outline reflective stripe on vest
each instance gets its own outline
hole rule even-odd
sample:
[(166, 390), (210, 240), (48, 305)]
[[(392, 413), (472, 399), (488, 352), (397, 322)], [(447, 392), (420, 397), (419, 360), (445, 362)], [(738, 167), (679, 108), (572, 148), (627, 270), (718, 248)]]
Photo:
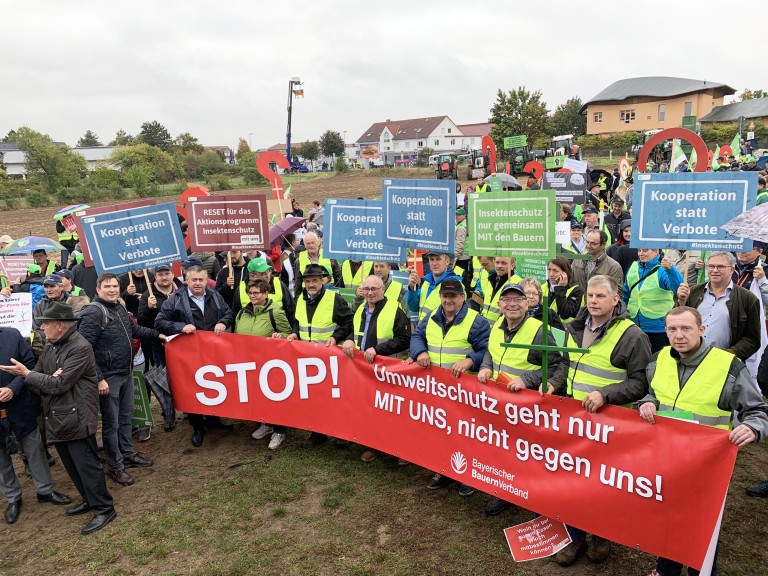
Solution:
[[(277, 277), (273, 277), (271, 283), (274, 293), (268, 293), (268, 299), (272, 301), (277, 307), (283, 308), (283, 292), (281, 283)], [(241, 305), (244, 308), (251, 302), (247, 294), (247, 282), (240, 281), (239, 286), (239, 294)]]
[(431, 316), (427, 322), (426, 334), (427, 348), (431, 363), (446, 368), (451, 368), (455, 363), (464, 359), (474, 350), (467, 340), (473, 323), (478, 314), (474, 311), (468, 309), (465, 318), (458, 324), (453, 324), (444, 336), (442, 328)]
[(728, 430), (732, 428), (732, 411), (722, 411), (717, 405), (735, 355), (716, 348), (711, 348), (703, 360), (690, 376), (681, 390), (679, 385), (678, 366), (677, 361), (670, 355), (671, 347), (667, 346), (658, 353), (656, 369), (650, 385), (660, 404), (659, 410), (683, 410), (692, 412), (695, 420), (702, 424)]
[(308, 318), (306, 301), (302, 295), (297, 302), (295, 317), (299, 327), (299, 335), (301, 340), (316, 342), (325, 342), (328, 338), (332, 336), (337, 327), (333, 322), (333, 316), (335, 297), (335, 293), (328, 290), (324, 290), (323, 295), (317, 305), (311, 323)]
[(75, 286), (73, 284), (71, 292), (70, 290), (70, 295), (74, 296), (78, 296), (82, 294), (83, 294), (83, 290), (81, 287)]
[[(560, 311), (558, 310), (557, 301), (553, 296), (549, 301), (549, 308), (560, 315)], [(542, 297), (548, 297), (550, 293), (549, 292), (549, 284), (546, 280), (542, 285)], [(566, 290), (566, 299), (570, 296), (576, 287), (576, 285), (573, 285)], [(563, 319), (561, 316), (561, 321), (564, 323), (569, 323), (575, 318)], [(583, 297), (580, 306), (584, 306)]]
[[(441, 302), (439, 294), (439, 283), (434, 287), (428, 298), (426, 295), (426, 291), (429, 287), (429, 283), (424, 281), (421, 285), (419, 299), (418, 321), (420, 322), (422, 319), (440, 306)], [(453, 273), (460, 276), (460, 274), (455, 271), (462, 269), (458, 268), (450, 269)], [(466, 297), (466, 289), (463, 289)]]
[[(306, 250), (299, 253), (298, 264), (299, 262), (299, 270), (302, 275), (307, 266), (311, 263), (308, 255)], [(321, 266), (326, 267), (331, 275), (332, 276), (333, 269), (332, 268), (331, 260), (327, 258), (323, 258), (323, 253), (321, 248), (318, 253), (318, 260), (317, 264)]]
[[(505, 328), (506, 318), (501, 317), (492, 326), (488, 344), (488, 350), (492, 358), (493, 380), (497, 379), (500, 372), (516, 377), (519, 377), (528, 372), (541, 370), (541, 366), (537, 366), (528, 362), (529, 349), (504, 347), (500, 344), (505, 343)], [(538, 329), (542, 326), (542, 322), (529, 316), (523, 323), (512, 338), (511, 343), (522, 344), (533, 344)]]
[[(376, 335), (377, 343), (382, 343), (392, 339), (394, 335), (393, 330), (398, 305), (396, 300), (387, 300), (385, 304), (380, 311), (376, 319)], [(354, 341), (356, 349), (360, 349), (360, 345), (363, 337), (362, 325), (363, 310), (367, 307), (367, 303), (363, 302), (358, 308), (353, 317), (354, 329)]]
[[(622, 319), (612, 325), (599, 341), (595, 342), (589, 347), (590, 353), (586, 354), (575, 352), (570, 352), (570, 366), (568, 372), (568, 394), (577, 400), (582, 400), (586, 395), (607, 385), (621, 382), (625, 380), (627, 375), (626, 370), (612, 365), (610, 361), (610, 357), (618, 342), (628, 328), (635, 325), (629, 319)], [(566, 344), (573, 338), (568, 334)]]
[[(674, 305), (673, 295), (672, 291), (662, 289), (659, 283), (658, 276), (659, 268), (646, 277), (632, 289), (627, 307), (630, 318), (635, 318), (640, 311), (645, 318), (656, 319), (664, 317), (668, 311), (672, 309)], [(632, 263), (626, 277), (627, 287), (632, 287), (640, 278), (639, 262)]]
[(351, 264), (349, 260), (345, 260), (342, 264), (342, 279), (346, 288), (355, 288), (359, 287), (364, 279), (372, 273), (373, 262), (363, 261), (353, 276), (351, 270)]
[(54, 261), (48, 260), (48, 264), (44, 273), (45, 276), (55, 274), (55, 269), (56, 265)]
[(472, 286), (477, 286), (480, 281), (483, 274), (487, 277), (488, 273), (481, 265), (478, 257), (474, 256), (472, 259), (473, 267)]

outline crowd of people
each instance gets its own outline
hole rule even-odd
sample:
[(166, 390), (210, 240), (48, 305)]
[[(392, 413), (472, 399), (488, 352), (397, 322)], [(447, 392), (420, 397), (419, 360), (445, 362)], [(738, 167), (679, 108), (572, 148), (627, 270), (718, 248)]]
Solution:
[[(312, 229), (285, 235), (279, 246), (268, 252), (190, 253), (179, 278), (168, 264), (116, 276), (85, 266), (76, 245), (63, 268), (39, 250), (24, 279), (2, 289), (1, 296), (30, 291), (34, 302), (32, 339), (26, 342), (14, 328), (0, 328), (0, 408), (7, 411), (10, 430), (0, 429), (0, 440), (16, 437), (40, 501), (67, 506), (71, 500), (53, 489), (47, 445), (52, 443), (78, 492), (81, 502), (66, 510), (67, 515), (95, 513), (81, 531), (83, 535), (101, 529), (117, 516), (105, 479), (126, 487), (135, 482), (128, 469), (150, 467), (154, 461), (134, 448), (131, 420), (135, 405), (131, 374), (135, 366), (165, 366), (163, 343), (168, 336), (203, 330), (336, 345), (351, 359), (358, 353), (370, 364), (379, 356), (397, 357), (425, 368), (440, 366), (455, 375), (474, 374), (481, 385), (490, 380), (504, 383), (511, 394), (524, 389), (572, 397), (592, 414), (608, 404), (634, 410), (651, 425), (660, 411), (688, 411), (699, 423), (730, 430), (730, 440), (739, 447), (768, 435), (768, 410), (757, 383), (768, 389), (767, 360), (754, 375), (746, 367), (751, 358), (758, 366), (767, 337), (762, 312), (768, 304), (768, 280), (760, 241), (745, 252), (687, 252), (630, 245), (631, 210), (612, 183), (594, 182), (585, 205), (563, 205), (562, 218), (571, 224), (571, 240), (537, 278), (520, 276), (515, 257), (471, 257), (466, 251), (467, 213), (461, 205), (456, 212), (456, 253), (427, 252), (422, 276), (411, 265), (398, 280), (393, 274), (403, 263), (339, 261), (324, 256), (320, 206), (314, 208)], [(568, 567), (584, 554), (595, 563), (608, 558), (611, 542), (569, 526), (572, 543), (557, 554), (557, 563)], [(5, 519), (10, 525), (19, 519), (22, 499), (7, 443), (0, 441), (0, 484), (8, 503)], [(207, 430), (232, 430), (232, 423), (210, 415), (186, 414), (193, 446), (202, 447)], [(503, 344), (554, 345), (556, 330), (562, 330), (566, 342), (589, 350), (589, 354), (547, 352), (547, 374), (542, 373), (543, 353), (537, 348), (511, 348)], [(286, 440), (286, 427), (264, 422), (251, 433), (255, 441), (269, 438), (268, 449), (277, 450)], [(305, 447), (348, 442), (312, 432), (301, 443)], [(680, 565), (660, 557), (656, 575), (679, 575)], [(487, 515), (500, 514), (512, 504), (494, 497), (485, 504)], [(101, 439), (106, 460), (106, 473), (100, 462), (96, 438), (98, 411), (102, 414)], [(428, 489), (441, 489), (453, 480), (436, 472), (427, 483)], [(749, 496), (768, 497), (768, 480), (746, 488)], [(367, 447), (360, 458), (370, 463), (379, 453)], [(152, 429), (138, 429), (138, 442), (150, 440)], [(458, 494), (469, 497), (475, 489), (461, 483)], [(293, 215), (303, 217), (297, 202), (292, 203)]]

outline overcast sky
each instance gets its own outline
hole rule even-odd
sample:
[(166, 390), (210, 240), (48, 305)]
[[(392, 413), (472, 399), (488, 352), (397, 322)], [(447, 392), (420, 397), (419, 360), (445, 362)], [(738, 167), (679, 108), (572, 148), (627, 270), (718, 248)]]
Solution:
[(491, 2), (452, 1), (368, 2), (314, 1), (269, 3), (234, 0), (218, 2), (132, 0), (128, 2), (39, 0), (3, 3), (3, 55), (0, 59), (0, 136), (24, 124), (72, 146), (88, 128), (106, 144), (121, 128), (134, 135), (144, 121), (159, 120), (173, 135), (190, 131), (203, 145), (236, 145), (239, 137), (250, 139), (254, 149), (285, 141), (289, 79), (297, 75), (304, 82), (305, 98), (294, 101), (292, 140), (317, 139), (327, 128), (345, 133), (347, 142), (354, 142), (372, 122), (447, 114), (457, 124), (487, 121), (497, 91), (521, 87), (541, 91), (550, 111), (574, 95), (586, 102), (615, 80), (643, 76), (676, 76), (722, 82), (737, 90), (767, 88), (757, 65), (735, 44), (739, 16), (729, 7), (726, 25), (714, 15), (725, 13), (713, 1), (620, 3), (607, 1)]

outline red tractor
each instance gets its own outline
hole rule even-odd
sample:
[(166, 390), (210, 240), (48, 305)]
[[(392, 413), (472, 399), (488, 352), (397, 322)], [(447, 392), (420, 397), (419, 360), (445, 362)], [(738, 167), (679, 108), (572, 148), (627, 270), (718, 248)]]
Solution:
[(458, 181), (458, 157), (454, 154), (441, 154), (438, 159), (436, 167), (436, 179), (451, 179), (457, 181), (457, 193), (461, 188), (460, 184)]

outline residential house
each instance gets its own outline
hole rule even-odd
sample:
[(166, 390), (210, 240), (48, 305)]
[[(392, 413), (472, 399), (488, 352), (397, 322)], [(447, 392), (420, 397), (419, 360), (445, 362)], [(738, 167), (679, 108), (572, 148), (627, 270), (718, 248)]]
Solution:
[[(26, 166), (26, 157), (24, 152), (18, 149), (4, 149), (2, 155), (2, 163), (5, 167), (8, 176), (14, 178), (25, 178), (27, 173)], [(106, 146), (100, 147), (76, 147), (71, 150), (79, 154), (85, 158), (88, 170), (93, 171), (101, 163), (105, 163), (116, 147)], [(115, 169), (115, 167), (107, 164), (107, 167)]]
[(725, 84), (709, 81), (670, 77), (642, 77), (620, 80), (607, 87), (582, 106), (581, 113), (587, 115), (587, 134), (591, 135), (596, 134), (605, 135), (622, 132), (681, 127), (684, 116), (706, 117), (716, 106), (722, 106), (724, 97), (735, 94), (736, 90)]
[(747, 100), (716, 107), (708, 114), (698, 120), (703, 123), (730, 122), (738, 121), (740, 117), (745, 117), (745, 129), (747, 129), (751, 123), (762, 123), (763, 126), (768, 127), (768, 98), (764, 98)]

